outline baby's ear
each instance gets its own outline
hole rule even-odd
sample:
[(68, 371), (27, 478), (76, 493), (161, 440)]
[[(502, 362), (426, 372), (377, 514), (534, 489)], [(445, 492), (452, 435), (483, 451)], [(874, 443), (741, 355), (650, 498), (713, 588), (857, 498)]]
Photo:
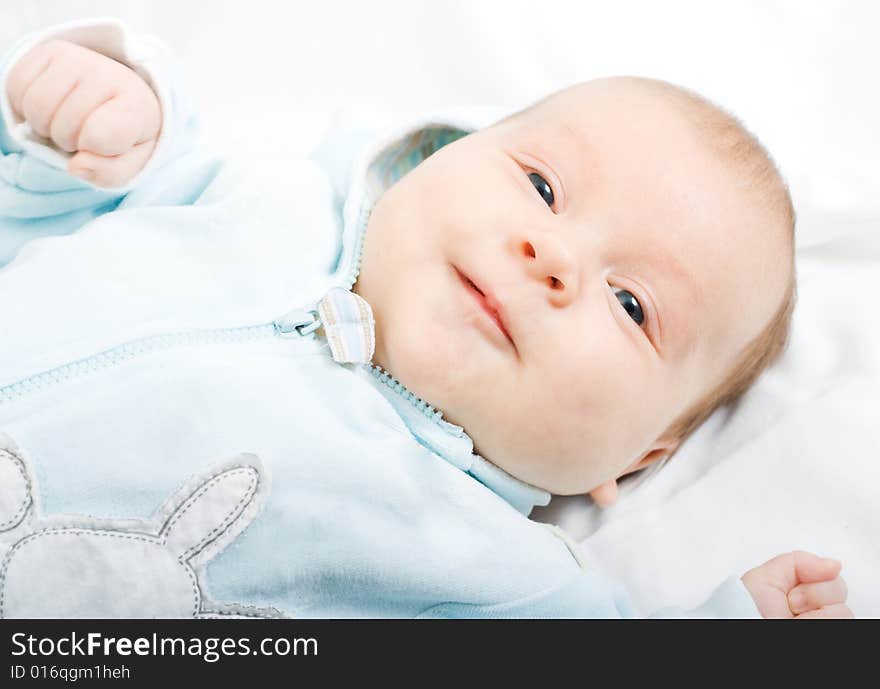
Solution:
[(645, 468), (657, 461), (665, 459), (671, 454), (673, 450), (662, 448), (657, 448), (646, 453), (635, 463), (625, 471), (622, 475), (624, 475), (638, 471)]
[(616, 500), (618, 496), (618, 488), (616, 478), (599, 486), (588, 493), (590, 497), (595, 503), (601, 507), (606, 507), (612, 505)]
[(644, 453), (620, 475), (625, 475), (643, 469), (657, 461), (665, 459), (672, 455), (677, 449), (681, 442), (679, 438), (669, 439), (661, 438), (654, 443), (651, 448)]
[[(620, 474), (617, 478), (640, 470), (655, 462), (666, 458), (676, 450), (679, 444), (679, 440), (660, 440)], [(589, 495), (595, 503), (601, 507), (606, 507), (611, 505), (617, 500), (618, 492), (617, 479), (613, 479), (601, 485), (589, 492)]]

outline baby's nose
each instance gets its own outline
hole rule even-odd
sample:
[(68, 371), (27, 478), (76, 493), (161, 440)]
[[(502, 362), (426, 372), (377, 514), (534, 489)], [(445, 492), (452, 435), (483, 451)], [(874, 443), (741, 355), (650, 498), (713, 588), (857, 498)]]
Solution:
[(558, 238), (549, 234), (522, 240), (519, 245), (519, 253), (524, 260), (527, 273), (529, 277), (546, 285), (551, 302), (557, 306), (564, 306), (574, 298), (578, 290), (576, 265), (569, 251)]

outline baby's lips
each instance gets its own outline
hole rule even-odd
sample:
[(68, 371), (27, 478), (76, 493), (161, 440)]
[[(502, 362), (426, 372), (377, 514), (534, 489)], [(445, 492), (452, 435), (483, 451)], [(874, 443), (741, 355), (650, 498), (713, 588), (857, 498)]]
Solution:
[(479, 284), (466, 274), (456, 267), (454, 268), (461, 280), (467, 284), (479, 294), (486, 307), (490, 310), (499, 327), (516, 350), (516, 342), (511, 333), (509, 315), (505, 307), (497, 298), (489, 285), (484, 282)]
[(493, 294), (490, 293), (485, 295), (485, 298), (488, 308), (495, 312), (502, 325), (502, 327), (509, 336), (509, 332), (507, 326), (507, 317), (502, 304), (497, 299)]

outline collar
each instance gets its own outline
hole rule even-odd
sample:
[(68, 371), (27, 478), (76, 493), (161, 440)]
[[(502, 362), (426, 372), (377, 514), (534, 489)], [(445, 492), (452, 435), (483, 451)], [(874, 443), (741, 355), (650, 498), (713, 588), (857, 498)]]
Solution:
[[(417, 116), (403, 125), (383, 124), (380, 117), (364, 118), (338, 117), (336, 123), (312, 157), (329, 174), (337, 194), (345, 193), (342, 211), (343, 226), (340, 249), (333, 277), (334, 284), (347, 290), (353, 288), (359, 273), (365, 232), (373, 205), (384, 190), (442, 146), (496, 120), (505, 113), (488, 109), (457, 110), (431, 119)], [(386, 371), (372, 364), (365, 364), (371, 381), (392, 405), (416, 440), (423, 446), (480, 482), (527, 516), (535, 506), (546, 505), (551, 497), (549, 492), (520, 480), (475, 453), (473, 441), (463, 428), (444, 420), (442, 412), (415, 395)], [(371, 329), (373, 325), (370, 319), (362, 319), (361, 328)], [(374, 332), (364, 334), (366, 343), (373, 339)], [(342, 136), (333, 135), (338, 129)]]

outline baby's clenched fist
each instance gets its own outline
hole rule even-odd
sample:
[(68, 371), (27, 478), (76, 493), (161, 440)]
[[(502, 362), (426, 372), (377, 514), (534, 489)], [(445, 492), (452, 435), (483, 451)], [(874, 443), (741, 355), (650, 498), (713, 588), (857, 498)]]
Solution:
[(156, 95), (147, 83), (127, 66), (96, 52), (66, 41), (52, 40), (33, 47), (10, 71), (7, 83), (8, 96), (14, 112), (26, 121), (35, 133), (54, 142), (59, 148), (76, 154), (69, 159), (68, 171), (98, 186), (113, 187), (125, 184), (143, 168), (155, 148), (162, 122), (161, 109)]
[(820, 557), (804, 551), (795, 551), (774, 558), (760, 566), (748, 571), (741, 579), (764, 618), (829, 619), (846, 619), (854, 617), (846, 603), (847, 589), (845, 581), (840, 577), (841, 563), (835, 560)]

